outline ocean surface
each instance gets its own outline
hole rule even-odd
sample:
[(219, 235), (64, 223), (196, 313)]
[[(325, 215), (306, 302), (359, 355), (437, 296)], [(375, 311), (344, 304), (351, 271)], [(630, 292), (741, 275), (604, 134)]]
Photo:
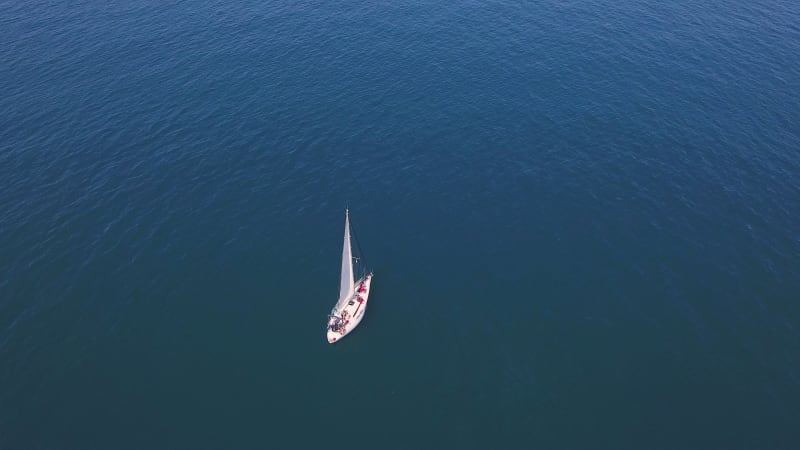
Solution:
[[(800, 449), (800, 3), (788, 0), (630, 0), (312, 1), (0, 0), (0, 449), (249, 449), (334, 448), (395, 449)], [(333, 347), (324, 340), (325, 318), (337, 298), (344, 212), (348, 205), (360, 245), (375, 276), (367, 316), (356, 331)]]

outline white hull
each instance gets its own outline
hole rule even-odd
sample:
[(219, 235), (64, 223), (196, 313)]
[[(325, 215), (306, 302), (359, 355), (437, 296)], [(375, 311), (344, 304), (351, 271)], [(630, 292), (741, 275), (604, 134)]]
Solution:
[(355, 283), (355, 291), (344, 305), (341, 310), (333, 309), (331, 314), (341, 319), (340, 326), (332, 330), (332, 324), (338, 320), (334, 318), (329, 319), (327, 330), (327, 339), (329, 343), (333, 343), (337, 342), (356, 328), (363, 318), (367, 307), (373, 273), (370, 273)]

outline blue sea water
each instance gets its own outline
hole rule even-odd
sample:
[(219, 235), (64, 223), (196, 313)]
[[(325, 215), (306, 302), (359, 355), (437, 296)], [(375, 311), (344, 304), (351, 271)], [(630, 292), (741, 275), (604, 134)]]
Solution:
[[(608, 449), (797, 449), (800, 443), (800, 3), (784, 0), (644, 1), (640, 0), (302, 1), (0, 0), (0, 449), (489, 448)], [(358, 330), (334, 347), (324, 342), (324, 318), (337, 298), (344, 205), (375, 275), (368, 314)]]

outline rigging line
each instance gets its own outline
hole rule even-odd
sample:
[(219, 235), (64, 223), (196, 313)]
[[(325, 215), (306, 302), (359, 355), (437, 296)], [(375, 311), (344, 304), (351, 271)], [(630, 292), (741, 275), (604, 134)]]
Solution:
[(350, 234), (352, 239), (355, 243), (356, 248), (360, 257), (358, 259), (362, 260), (363, 268), (366, 269), (367, 264), (367, 260), (366, 256), (361, 247), (360, 242), (356, 234), (355, 230), (351, 219), (350, 224)]

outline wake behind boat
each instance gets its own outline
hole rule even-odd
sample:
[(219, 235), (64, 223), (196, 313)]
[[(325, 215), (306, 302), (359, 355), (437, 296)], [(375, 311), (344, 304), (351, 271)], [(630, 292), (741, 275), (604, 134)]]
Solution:
[[(327, 339), (329, 343), (335, 343), (355, 329), (364, 317), (367, 305), (373, 274), (369, 272), (360, 276), (356, 282), (354, 278), (354, 260), (358, 261), (363, 258), (354, 258), (352, 252), (349, 215), (349, 210), (346, 211), (344, 238), (341, 273), (339, 298), (328, 317), (327, 330)], [(363, 262), (359, 265), (363, 266)]]

